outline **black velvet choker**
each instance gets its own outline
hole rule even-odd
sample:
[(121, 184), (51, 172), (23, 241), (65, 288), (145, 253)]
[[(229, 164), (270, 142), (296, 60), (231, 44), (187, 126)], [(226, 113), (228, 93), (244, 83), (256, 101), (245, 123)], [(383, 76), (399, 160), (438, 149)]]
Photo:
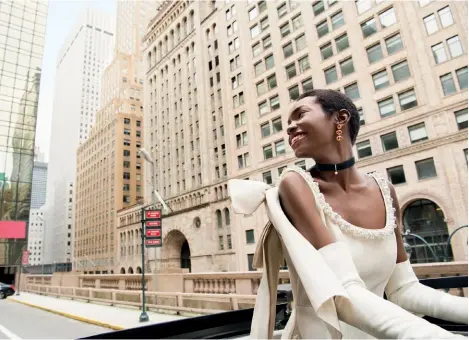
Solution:
[(312, 168), (318, 171), (333, 171), (337, 176), (338, 172), (338, 171), (346, 169), (353, 166), (355, 163), (355, 158), (353, 157), (348, 160), (341, 163), (335, 164), (322, 164), (316, 163), (314, 167)]

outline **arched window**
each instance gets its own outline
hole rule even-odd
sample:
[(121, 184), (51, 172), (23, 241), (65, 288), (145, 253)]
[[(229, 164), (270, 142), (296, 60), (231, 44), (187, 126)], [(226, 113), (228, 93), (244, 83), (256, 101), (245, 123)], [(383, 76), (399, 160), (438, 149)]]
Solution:
[(222, 228), (223, 227), (222, 214), (220, 210), (217, 210), (216, 212), (217, 220), (217, 224), (219, 228)]
[(228, 226), (230, 225), (230, 212), (228, 208), (226, 208), (224, 209), (225, 219), (225, 225)]
[(430, 200), (426, 199), (417, 199), (407, 206), (403, 214), (403, 218), (404, 230), (410, 231), (410, 235), (404, 237), (405, 242), (410, 246), (408, 250), (411, 263), (423, 263), (445, 261), (453, 261), (453, 256), (451, 246), (446, 249), (446, 243), (449, 237), (448, 230), (443, 211), (437, 204)]

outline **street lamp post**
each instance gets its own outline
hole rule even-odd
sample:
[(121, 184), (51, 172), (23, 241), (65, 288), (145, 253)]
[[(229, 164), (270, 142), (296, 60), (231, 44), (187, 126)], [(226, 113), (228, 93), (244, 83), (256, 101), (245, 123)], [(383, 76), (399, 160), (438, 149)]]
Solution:
[[(424, 243), (429, 249), (436, 262), (440, 262), (440, 260), (433, 248), (424, 238), (416, 234), (411, 233), (409, 229), (406, 229), (403, 235), (404, 240), (406, 240), (409, 236), (414, 237), (418, 239)], [(406, 252), (410, 260), (410, 254), (411, 256), (412, 249), (409, 244), (406, 241), (404, 245), (406, 248)]]
[[(141, 245), (142, 265), (142, 312), (139, 319), (140, 322), (145, 322), (149, 321), (149, 317), (146, 312), (146, 308), (145, 306), (146, 302), (145, 271), (145, 235), (146, 231), (145, 222), (145, 208), (142, 208), (141, 215), (141, 220), (142, 224), (141, 235), (142, 241)], [(151, 164), (152, 168), (152, 206), (154, 207), (157, 201), (156, 190), (155, 165), (154, 161), (149, 154), (145, 149), (141, 148), (138, 152), (143, 156), (145, 160)], [(155, 252), (155, 273), (156, 271), (156, 250)], [(156, 276), (154, 280), (157, 280)]]
[(142, 263), (142, 310), (141, 314), (139, 318), (139, 322), (145, 322), (149, 321), (149, 317), (147, 313), (146, 312), (146, 296), (145, 292), (146, 288), (145, 281), (145, 257), (144, 253), (145, 249), (145, 235), (146, 231), (145, 224), (145, 208), (142, 208), (141, 213), (141, 221), (142, 225), (141, 234), (142, 241), (141, 245)]

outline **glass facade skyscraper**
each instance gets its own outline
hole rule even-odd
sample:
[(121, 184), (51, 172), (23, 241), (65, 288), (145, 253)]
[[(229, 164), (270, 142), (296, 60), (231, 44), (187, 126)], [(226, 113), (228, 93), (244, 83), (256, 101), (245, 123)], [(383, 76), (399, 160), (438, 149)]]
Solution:
[[(31, 201), (32, 174), (34, 158), (34, 144), (43, 53), (45, 38), (48, 3), (42, 0), (15, 1), (1, 0), (0, 5), (0, 221), (28, 221)], [(22, 249), (26, 249), (27, 239), (4, 239), (0, 238), (0, 274), (13, 271), (8, 267), (18, 263)]]

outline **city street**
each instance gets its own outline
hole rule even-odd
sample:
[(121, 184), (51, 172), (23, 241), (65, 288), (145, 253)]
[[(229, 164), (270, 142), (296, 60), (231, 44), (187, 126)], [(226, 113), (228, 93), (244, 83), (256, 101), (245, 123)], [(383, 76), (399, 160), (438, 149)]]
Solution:
[(0, 301), (0, 339), (73, 339), (111, 331), (108, 329), (66, 318), (61, 316), (5, 299)]

